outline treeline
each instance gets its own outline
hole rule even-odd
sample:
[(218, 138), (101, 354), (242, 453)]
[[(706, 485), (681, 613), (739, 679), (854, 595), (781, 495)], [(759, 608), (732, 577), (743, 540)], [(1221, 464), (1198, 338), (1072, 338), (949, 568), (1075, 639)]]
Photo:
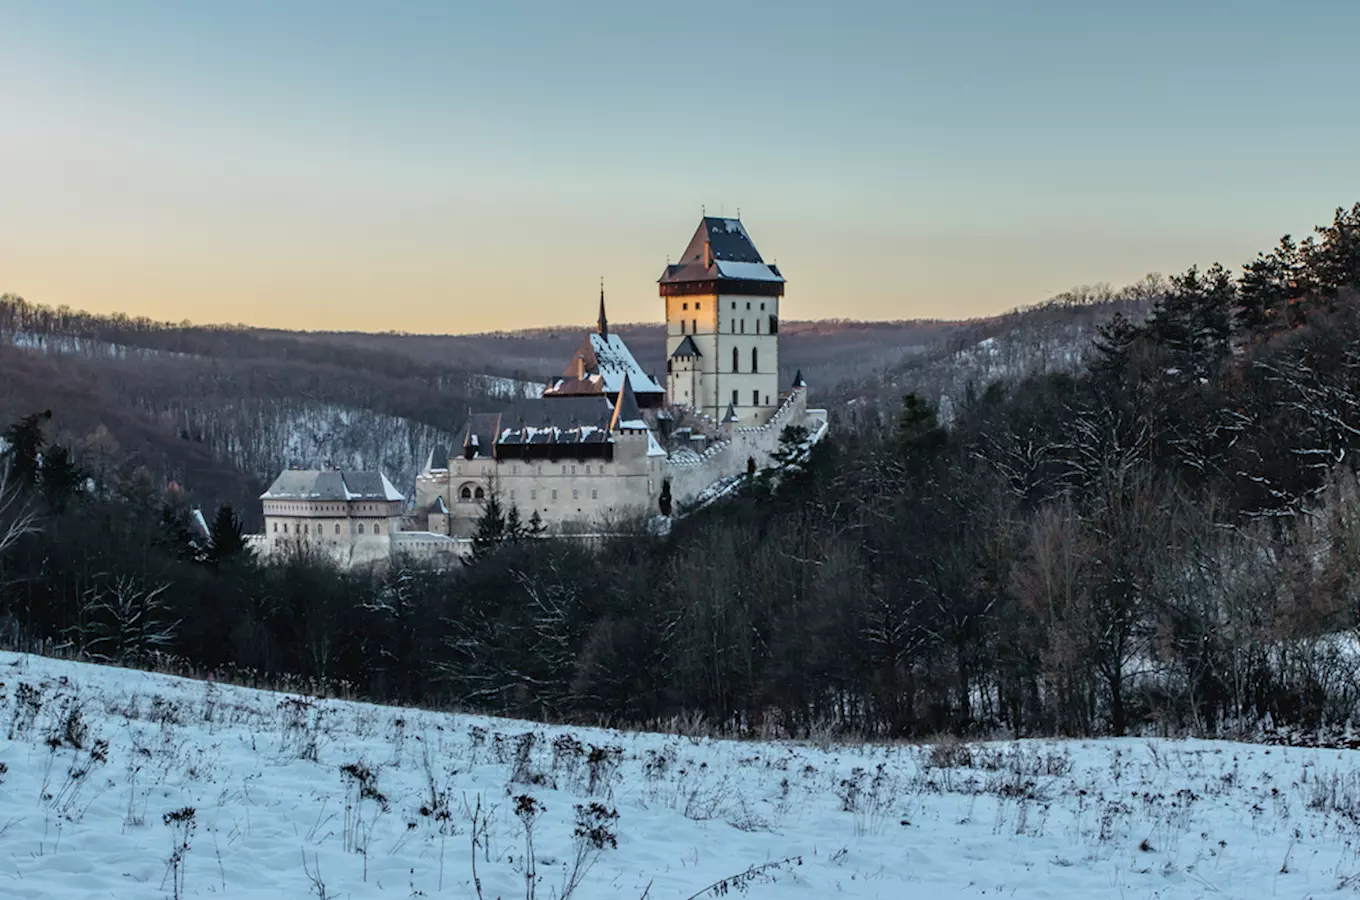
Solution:
[[(597, 545), (547, 540), (508, 527), (483, 544), (473, 565), (441, 573), (399, 561), (383, 573), (340, 573), (306, 556), (264, 567), (244, 549), (216, 550), (234, 516), (204, 529), (183, 506), (154, 493), (86, 491), (87, 480), (58, 508), (45, 491), (43, 465), (28, 466), (14, 494), (41, 516), (0, 555), (0, 597), (10, 639), (137, 661), (162, 653), (247, 677), (296, 676), (342, 683), (371, 698), (462, 705), (503, 713), (645, 725), (698, 716), (721, 730), (914, 736), (942, 733), (1091, 734), (1149, 730), (1218, 733), (1274, 727), (1340, 728), (1360, 711), (1360, 484), (1354, 466), (1360, 438), (1360, 205), (1297, 245), (1287, 240), (1234, 274), (1219, 265), (1170, 278), (1145, 317), (1117, 315), (1100, 327), (1080, 366), (967, 390), (947, 426), (933, 403), (910, 394), (891, 411), (892, 427), (838, 425), (806, 460), (777, 475), (754, 475), (736, 498), (677, 521), (664, 537), (641, 530)], [(141, 608), (133, 630), (114, 611)]]

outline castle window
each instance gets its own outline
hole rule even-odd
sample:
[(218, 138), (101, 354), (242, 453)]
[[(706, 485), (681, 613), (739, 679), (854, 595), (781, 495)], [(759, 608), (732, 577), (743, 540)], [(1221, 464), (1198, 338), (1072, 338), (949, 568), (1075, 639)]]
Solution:
[(568, 466), (564, 465), (561, 468), (561, 474), (566, 476), (567, 472), (567, 467)]
[(381, 523), (374, 523), (374, 534), (377, 534), (381, 532)]
[(682, 309), (687, 311), (689, 307), (687, 302), (686, 302), (682, 304)]
[(273, 530), (274, 532), (278, 532), (278, 523), (274, 521), (273, 526)]
[(753, 406), (760, 406), (759, 397), (759, 391), (753, 391)]
[(558, 493), (556, 489), (551, 490), (551, 496), (552, 500), (557, 500), (557, 495)]
[(591, 475), (591, 465), (587, 464), (585, 467), (585, 474), (589, 475), (590, 473)]
[(731, 304), (731, 307), (734, 311), (737, 307), (737, 305), (735, 301), (734, 300)]
[(755, 333), (758, 334), (760, 333), (760, 320), (757, 318), (755, 321)]
[(777, 334), (778, 330), (777, 317), (773, 314), (769, 316), (769, 334)]
[(470, 487), (465, 485), (460, 489), (460, 499), (465, 500), (472, 500), (472, 491)]
[(579, 491), (573, 488), (572, 495), (572, 499), (575, 500), (579, 499)]
[(740, 333), (744, 334), (745, 330), (745, 319), (743, 318), (740, 323)]
[(731, 332), (735, 333), (737, 329), (736, 320), (732, 319), (730, 328)]
[(335, 523), (335, 534), (339, 535), (341, 531), (341, 527), (339, 523)]
[(691, 320), (691, 330), (693, 334), (697, 334), (697, 320)]
[(752, 358), (751, 369), (752, 373), (758, 372), (758, 349), (754, 347), (752, 349)]
[(760, 305), (760, 311), (764, 311), (766, 307), (766, 305), (763, 301)]
[(288, 524), (284, 522), (283, 529), (284, 534), (288, 534)]
[(746, 304), (746, 309), (749, 310), (751, 309), (751, 303), (748, 301)]
[(536, 489), (531, 489), (530, 494), (530, 500), (536, 500)]
[(681, 319), (680, 322), (680, 327), (682, 335), (686, 334), (686, 325), (685, 320)]
[(696, 301), (695, 305), (695, 309), (696, 311), (700, 310), (701, 306), (701, 303)]
[(485, 492), (483, 488), (477, 487), (475, 490), (474, 496), (476, 500), (481, 500), (485, 499)]
[(766, 395), (765, 398), (765, 404), (767, 407), (770, 403), (770, 399), (768, 395)]
[(510, 489), (509, 494), (509, 499), (513, 501), (515, 498), (515, 491), (514, 489)]
[(734, 407), (738, 405), (738, 392), (735, 388), (732, 392), (732, 404)]
[(358, 533), (362, 535), (365, 533), (365, 527), (363, 523), (359, 523), (358, 528)]
[(673, 372), (673, 361), (668, 359), (667, 364), (667, 370), (669, 374)]
[(739, 349), (733, 346), (732, 353), (732, 373), (739, 373)]
[(598, 500), (598, 492), (596, 489), (592, 489), (591, 494), (591, 500)]

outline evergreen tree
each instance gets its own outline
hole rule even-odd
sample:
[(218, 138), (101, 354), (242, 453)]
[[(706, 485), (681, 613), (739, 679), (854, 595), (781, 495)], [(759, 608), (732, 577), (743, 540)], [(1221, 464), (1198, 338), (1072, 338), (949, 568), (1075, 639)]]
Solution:
[(43, 453), (41, 467), (41, 479), (43, 494), (50, 508), (58, 513), (64, 512), (70, 500), (82, 492), (87, 475), (75, 465), (67, 448), (62, 445), (50, 444)]
[(1337, 208), (1332, 225), (1316, 227), (1317, 242), (1305, 242), (1303, 254), (1311, 277), (1321, 291), (1328, 295), (1334, 295), (1343, 288), (1360, 289), (1360, 202), (1349, 210)]
[(521, 519), (520, 513), (516, 504), (512, 503), (506, 517), (505, 526), (505, 539), (516, 543), (525, 537), (525, 526)]
[(220, 507), (209, 528), (209, 560), (215, 564), (219, 564), (249, 553), (244, 533), (243, 524), (231, 505), (227, 504)]
[(1233, 313), (1237, 305), (1237, 291), (1229, 272), (1216, 263), (1203, 273), (1193, 266), (1184, 275), (1172, 278), (1172, 290), (1155, 304), (1147, 322), (1147, 333), (1154, 342), (1167, 350), (1179, 374), (1188, 381), (1208, 377), (1229, 352)]
[(189, 519), (189, 513), (186, 509), (167, 503), (161, 507), (159, 526), (153, 544), (167, 551), (177, 559), (184, 561), (200, 561), (202, 557), (202, 549)]
[(1301, 264), (1298, 247), (1289, 235), (1284, 235), (1276, 249), (1269, 254), (1259, 253), (1256, 259), (1244, 266), (1239, 285), (1239, 301), (1235, 316), (1237, 328), (1250, 334), (1259, 334), (1300, 323), (1289, 320), (1288, 314), (1298, 296)]
[(506, 537), (507, 523), (497, 493), (493, 491), (485, 502), (482, 514), (478, 520), (476, 532), (473, 537), (472, 557), (475, 562), (491, 554)]
[(8, 446), (6, 453), (10, 460), (11, 474), (21, 482), (35, 487), (38, 483), (40, 474), (40, 458), (45, 441), (42, 430), (42, 421), (51, 419), (52, 414), (49, 409), (41, 413), (34, 413), (22, 418), (7, 429), (4, 436)]
[(670, 479), (664, 479), (658, 502), (660, 515), (670, 518), (673, 507), (673, 502)]
[(526, 531), (526, 536), (531, 537), (539, 537), (547, 530), (538, 511), (535, 510), (530, 517)]
[(1142, 334), (1142, 329), (1121, 313), (1117, 312), (1109, 322), (1098, 327), (1096, 336), (1093, 342), (1093, 354), (1090, 361), (1090, 367), (1093, 372), (1110, 380), (1119, 381), (1127, 371), (1137, 341)]

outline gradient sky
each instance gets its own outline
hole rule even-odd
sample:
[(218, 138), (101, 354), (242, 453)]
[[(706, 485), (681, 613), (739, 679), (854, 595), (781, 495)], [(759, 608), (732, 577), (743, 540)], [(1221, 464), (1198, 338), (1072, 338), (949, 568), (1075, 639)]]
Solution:
[(761, 251), (789, 276), (786, 317), (888, 318), (977, 316), (1039, 301), (1078, 283), (1125, 282), (1218, 259), (1237, 266), (1288, 231), (1299, 235), (1360, 198), (1359, 2), (1076, 0), (848, 3), (454, 2), (181, 2), (0, 0), (0, 288), (39, 303), (167, 318), (299, 328), (462, 332), (591, 321), (602, 275), (614, 321), (659, 320), (656, 277), (690, 237), (702, 209), (741, 215)]

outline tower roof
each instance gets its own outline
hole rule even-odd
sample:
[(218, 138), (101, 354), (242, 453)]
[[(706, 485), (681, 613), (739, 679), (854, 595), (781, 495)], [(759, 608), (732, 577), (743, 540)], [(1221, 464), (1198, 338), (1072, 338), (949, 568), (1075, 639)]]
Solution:
[(725, 414), (721, 422), (728, 423), (740, 422), (740, 418), (736, 412), (733, 404), (730, 401)]
[(605, 305), (603, 282), (601, 286), (598, 319), (598, 333), (603, 337), (607, 338), (609, 333)]
[(613, 411), (610, 423), (610, 431), (616, 428), (647, 429), (647, 424), (643, 418), (635, 395), (629, 382), (625, 380), (621, 388), (613, 400)]
[(739, 219), (704, 216), (677, 264), (668, 265), (659, 280), (664, 294), (667, 286), (704, 282), (722, 282), (724, 290), (744, 285), (758, 288), (761, 294), (782, 295), (784, 279), (777, 267), (764, 262)]
[(795, 389), (804, 388), (807, 386), (800, 369), (795, 372), (791, 387)]
[(687, 335), (671, 354), (671, 358), (697, 358), (702, 356), (702, 355), (692, 337)]

